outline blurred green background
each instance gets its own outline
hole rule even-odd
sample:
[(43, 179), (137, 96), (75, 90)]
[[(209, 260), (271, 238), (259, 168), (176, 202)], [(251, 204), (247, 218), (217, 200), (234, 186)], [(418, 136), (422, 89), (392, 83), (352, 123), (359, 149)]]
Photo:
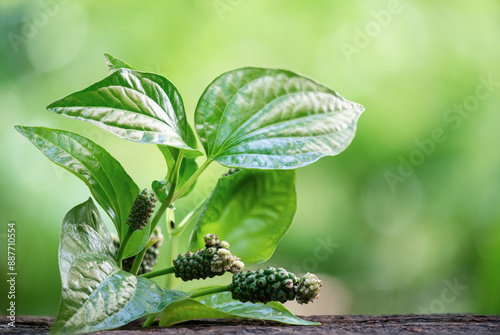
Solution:
[[(238, 0), (121, 2), (117, 1), (1, 1), (0, 6), (0, 158), (0, 214), (1, 230), (0, 290), (1, 314), (6, 314), (6, 225), (9, 220), (17, 222), (17, 314), (55, 315), (59, 303), (60, 289), (57, 256), (60, 222), (67, 211), (90, 196), (88, 189), (76, 177), (49, 162), (35, 147), (13, 129), (15, 124), (47, 126), (77, 131), (109, 150), (143, 189), (164, 175), (162, 155), (154, 147), (123, 141), (91, 125), (45, 112), (47, 103), (107, 76), (102, 54), (107, 51), (140, 69), (161, 73), (177, 85), (184, 99), (189, 119), (204, 88), (220, 73), (243, 66), (279, 67), (294, 70), (319, 81), (366, 107), (352, 145), (338, 157), (329, 157), (297, 171), (298, 211), (293, 225), (268, 264), (283, 265), (297, 272), (313, 271), (321, 275), (325, 283), (321, 299), (299, 314), (370, 313), (500, 313), (500, 114), (500, 2), (491, 0), (422, 2), (416, 1), (244, 1)], [(179, 217), (210, 192), (223, 168), (214, 164), (203, 177), (191, 199), (176, 203)]]

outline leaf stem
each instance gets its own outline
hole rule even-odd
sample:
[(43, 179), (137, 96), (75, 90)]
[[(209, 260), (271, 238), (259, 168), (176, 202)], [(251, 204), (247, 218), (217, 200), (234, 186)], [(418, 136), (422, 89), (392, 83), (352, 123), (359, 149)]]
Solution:
[(122, 244), (121, 242), (120, 247), (117, 254), (117, 261), (118, 265), (122, 270), (122, 261), (124, 254), (125, 251), (132, 236), (134, 232), (135, 231), (130, 228), (129, 228), (124, 238)]
[(130, 272), (134, 275), (138, 276), (137, 275), (139, 271), (140, 266), (142, 263), (145, 254), (149, 248), (153, 245), (159, 241), (157, 239), (153, 239), (148, 241), (148, 242), (145, 246), (141, 251), (140, 253), (135, 256), (135, 259)]
[(183, 154), (180, 154), (177, 159), (174, 167), (174, 171), (171, 176), (172, 180), (169, 181), (171, 185), (166, 198), (162, 203), (161, 207), (160, 207), (152, 221), (151, 224), (150, 237), (153, 232), (166, 209), (172, 204), (174, 200), (173, 200), (175, 189), (177, 185), (180, 166), (183, 158)]
[(184, 194), (199, 177), (204, 170), (209, 166), (212, 161), (212, 160), (207, 159), (202, 165), (180, 189), (173, 195), (172, 202), (176, 200)]
[(151, 223), (150, 237), (156, 227), (160, 219), (165, 211), (170, 205), (171, 204), (165, 201), (166, 202), (163, 202), (161, 206), (154, 217)]
[(160, 276), (174, 273), (175, 269), (174, 267), (171, 267), (156, 271), (155, 271), (140, 275), (140, 277), (148, 278), (152, 278)]
[(177, 225), (176, 226), (174, 230), (172, 230), (171, 234), (176, 236), (180, 236), (193, 220), (194, 219), (200, 214), (204, 206), (206, 201), (205, 200), (198, 204), (196, 208), (186, 215), (181, 222)]
[(154, 322), (156, 318), (157, 314), (153, 314), (152, 316), (151, 314), (142, 326), (143, 327), (147, 327), (151, 326)]
[(198, 291), (195, 291), (190, 297), (190, 298), (194, 298), (206, 295), (218, 293), (223, 292), (230, 291), (229, 285), (222, 285), (224, 286), (220, 286), (204, 289), (202, 289)]
[[(173, 260), (178, 247), (178, 237), (173, 235), (172, 233), (176, 226), (174, 212), (174, 208), (168, 208), (167, 211), (167, 230), (169, 238), (169, 253), (167, 259), (167, 265), (171, 265)], [(173, 279), (171, 276), (167, 276), (165, 284), (165, 288), (172, 289)]]

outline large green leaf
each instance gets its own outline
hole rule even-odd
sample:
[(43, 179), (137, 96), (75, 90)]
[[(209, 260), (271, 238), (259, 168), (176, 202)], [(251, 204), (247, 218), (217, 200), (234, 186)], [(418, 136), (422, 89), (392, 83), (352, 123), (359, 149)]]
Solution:
[(99, 255), (112, 260), (114, 259), (114, 248), (112, 239), (106, 227), (102, 222), (98, 210), (91, 199), (75, 207), (68, 212), (64, 218), (62, 224), (59, 248), (59, 265), (61, 277), (61, 282), (63, 290), (69, 288), (68, 279), (68, 273), (74, 261), (79, 257), (92, 254)]
[(185, 293), (173, 290), (164, 290), (155, 283), (147, 279), (135, 276), (119, 269), (114, 260), (113, 254), (110, 250), (112, 242), (93, 202), (89, 200), (73, 208), (65, 217), (61, 229), (61, 236), (59, 256), (62, 286), (62, 298), (57, 317), (52, 332), (56, 334), (70, 334), (91, 332), (119, 327), (150, 313), (156, 313), (162, 310), (169, 304), (185, 297)]
[[(26, 137), (48, 158), (53, 162), (69, 171), (85, 182), (96, 200), (108, 214), (114, 223), (120, 237), (124, 236), (129, 228), (126, 221), (135, 198), (139, 192), (139, 188), (117, 160), (110, 155), (107, 151), (92, 141), (76, 133), (50, 128), (16, 126), (17, 130)], [(149, 232), (147, 228), (134, 234), (128, 246), (125, 256), (129, 257), (139, 252), (147, 241)]]
[[(72, 118), (89, 122), (98, 126), (124, 139), (142, 143), (151, 143), (171, 146), (190, 151), (195, 151), (196, 141), (192, 130), (187, 121), (181, 96), (175, 86), (165, 78), (160, 75), (132, 70), (125, 67), (121, 67), (112, 72), (109, 76), (85, 89), (71, 94), (55, 101), (47, 107), (49, 111)], [(108, 56), (108, 67), (118, 66), (115, 61), (111, 61)]]
[(312, 80), (289, 71), (273, 69), (253, 68), (242, 68), (223, 74), (210, 84), (201, 97), (195, 112), (196, 129), (209, 159), (217, 161), (223, 165), (231, 167), (266, 169), (292, 169), (309, 164), (324, 156), (333, 156), (343, 151), (350, 143), (355, 135), (357, 119), (365, 108), (360, 105), (347, 100), (332, 90)]
[(204, 247), (203, 236), (208, 233), (213, 233), (230, 243), (232, 253), (241, 258), (246, 265), (267, 260), (273, 253), (277, 245), (288, 229), (293, 219), (296, 209), (296, 197), (294, 177), (294, 171), (280, 171), (244, 170), (219, 179), (203, 210), (191, 236), (190, 245), (191, 250)]
[(169, 305), (163, 312), (160, 322), (160, 326), (170, 326), (185, 321), (198, 319), (215, 318), (244, 318), (275, 321), (295, 325), (318, 325), (318, 323), (303, 320), (295, 316), (282, 305), (276, 302), (272, 302), (265, 304), (242, 303), (231, 299), (231, 293), (227, 292), (223, 292), (194, 299), (186, 299), (180, 300)]

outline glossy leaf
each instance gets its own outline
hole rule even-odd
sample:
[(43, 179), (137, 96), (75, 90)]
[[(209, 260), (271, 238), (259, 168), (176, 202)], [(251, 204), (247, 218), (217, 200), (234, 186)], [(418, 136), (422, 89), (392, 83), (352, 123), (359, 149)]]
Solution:
[(347, 100), (332, 90), (312, 80), (289, 71), (272, 69), (254, 68), (243, 68), (225, 73), (210, 84), (201, 97), (195, 112), (196, 130), (209, 159), (214, 160), (228, 167), (267, 169), (291, 169), (309, 164), (324, 156), (331, 156), (339, 154), (349, 145), (355, 135), (357, 119), (365, 108), (360, 105)]
[[(69, 171), (85, 182), (96, 200), (108, 214), (114, 223), (120, 237), (124, 236), (129, 228), (126, 223), (133, 201), (139, 192), (139, 188), (123, 168), (119, 162), (104, 149), (92, 141), (76, 133), (55, 129), (39, 127), (30, 127), (16, 126), (17, 130), (26, 137), (48, 158), (53, 162)], [(149, 233), (148, 229), (134, 233), (124, 256), (129, 257), (139, 252), (147, 241)]]
[[(122, 138), (136, 142), (167, 145), (190, 151), (197, 151), (194, 147), (196, 142), (193, 132), (187, 121), (183, 104), (180, 94), (172, 83), (160, 75), (137, 71), (122, 67), (114, 71), (107, 77), (83, 90), (73, 93), (50, 104), (47, 109), (52, 112), (94, 124)], [(112, 67), (117, 65), (110, 61)]]
[[(116, 70), (124, 68), (125, 69), (136, 70), (131, 66), (122, 60), (107, 53), (105, 53), (104, 56), (105, 62), (109, 72), (112, 72)], [(196, 148), (197, 144), (196, 139), (192, 130), (188, 125), (189, 130), (187, 134), (186, 142), (191, 148)], [(189, 157), (197, 157), (203, 154), (197, 150), (188, 150), (184, 152), (184, 156)], [(177, 94), (180, 98), (180, 92), (176, 91)]]
[(98, 210), (93, 201), (90, 199), (85, 202), (75, 207), (68, 212), (64, 218), (62, 223), (59, 248), (59, 265), (61, 277), (61, 282), (63, 290), (68, 288), (68, 273), (70, 268), (75, 260), (80, 257), (89, 254), (101, 255), (113, 261), (115, 252), (112, 239), (106, 227), (103, 223)]
[(188, 299), (180, 300), (171, 304), (163, 311), (159, 326), (170, 326), (185, 321), (198, 319), (215, 318), (243, 318), (265, 320), (275, 321), (295, 325), (318, 325), (318, 323), (303, 320), (295, 316), (282, 305), (276, 302), (272, 302), (265, 304), (242, 303), (231, 299), (231, 293), (225, 292), (194, 299)]
[(231, 246), (231, 252), (241, 258), (246, 265), (267, 260), (273, 253), (277, 244), (285, 234), (292, 222), (296, 209), (296, 197), (294, 177), (294, 171), (279, 171), (243, 170), (234, 174), (219, 179), (205, 206), (193, 231), (190, 242), (190, 249), (194, 250), (203, 247), (203, 236), (208, 233), (217, 234), (220, 238), (229, 242)]
[(110, 251), (112, 244), (109, 234), (99, 216), (97, 209), (91, 199), (71, 209), (64, 219), (61, 231), (61, 237), (59, 253), (62, 288), (62, 298), (56, 321), (52, 330), (54, 334), (70, 334), (91, 332), (119, 327), (150, 313), (156, 313), (162, 310), (169, 304), (185, 297), (185, 293), (172, 290), (164, 290), (155, 283), (147, 279), (135, 276), (118, 268), (114, 260), (113, 252)]

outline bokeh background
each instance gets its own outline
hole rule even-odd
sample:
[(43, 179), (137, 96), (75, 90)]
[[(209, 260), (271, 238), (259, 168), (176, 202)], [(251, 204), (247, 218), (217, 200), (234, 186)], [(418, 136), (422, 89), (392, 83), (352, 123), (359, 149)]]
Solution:
[[(335, 1), (193, 0), (128, 2), (48, 0), (34, 1), (3, 0), (0, 4), (0, 188), (1, 255), (0, 266), (0, 314), (6, 313), (6, 223), (11, 220), (17, 222), (17, 314), (55, 315), (61, 295), (57, 259), (60, 223), (67, 210), (89, 198), (90, 192), (76, 177), (49, 162), (35, 147), (13, 129), (15, 124), (48, 126), (76, 131), (96, 141), (118, 158), (140, 187), (148, 187), (153, 179), (163, 178), (164, 168), (161, 155), (154, 147), (123, 141), (91, 125), (45, 112), (45, 106), (55, 99), (85, 87), (107, 75), (102, 53), (109, 52), (140, 69), (160, 73), (174, 82), (182, 93), (190, 121), (198, 98), (206, 86), (222, 72), (245, 66), (279, 67), (294, 70), (319, 81), (366, 107), (352, 145), (339, 156), (326, 158), (297, 171), (298, 207), (295, 221), (268, 264), (283, 265), (297, 272), (313, 271), (321, 275), (325, 283), (322, 298), (300, 314), (365, 313), (500, 313), (500, 61), (500, 3), (496, 1)], [(177, 203), (178, 217), (209, 193), (223, 169), (215, 164), (204, 174), (191, 199)]]

